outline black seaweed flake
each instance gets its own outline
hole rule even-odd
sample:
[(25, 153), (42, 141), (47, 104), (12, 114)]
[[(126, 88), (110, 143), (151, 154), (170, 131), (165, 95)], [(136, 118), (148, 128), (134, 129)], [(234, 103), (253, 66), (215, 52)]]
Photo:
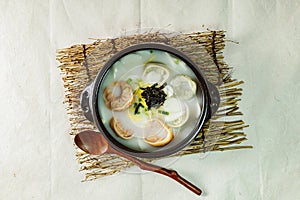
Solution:
[(141, 94), (141, 95), (144, 99), (149, 110), (152, 108), (158, 108), (163, 105), (166, 99), (166, 94), (163, 90), (163, 89), (166, 85), (166, 83), (158, 87), (158, 83), (156, 83), (151, 86), (143, 88), (140, 88), (144, 91)]
[(135, 114), (140, 114), (140, 110), (139, 112), (140, 107), (144, 107), (143, 108), (145, 107), (140, 103), (139, 102), (135, 108), (134, 114), (137, 115)]

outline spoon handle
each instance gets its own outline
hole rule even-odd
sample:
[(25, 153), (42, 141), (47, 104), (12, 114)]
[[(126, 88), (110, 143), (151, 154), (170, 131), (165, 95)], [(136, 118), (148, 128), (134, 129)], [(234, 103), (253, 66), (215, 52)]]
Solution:
[(164, 168), (159, 168), (158, 166), (158, 169), (153, 172), (156, 172), (162, 174), (169, 177), (173, 179), (184, 186), (191, 191), (198, 195), (201, 195), (202, 191), (196, 186), (181, 176), (174, 170), (172, 170)]
[(129, 156), (129, 155), (122, 152), (117, 151), (111, 148), (109, 151), (111, 153), (117, 154), (131, 161), (140, 167), (141, 169), (158, 173), (169, 177), (181, 184), (191, 191), (198, 195), (201, 195), (202, 191), (196, 186), (184, 178), (182, 177), (174, 170), (167, 169), (153, 164), (147, 163), (143, 161), (133, 157)]

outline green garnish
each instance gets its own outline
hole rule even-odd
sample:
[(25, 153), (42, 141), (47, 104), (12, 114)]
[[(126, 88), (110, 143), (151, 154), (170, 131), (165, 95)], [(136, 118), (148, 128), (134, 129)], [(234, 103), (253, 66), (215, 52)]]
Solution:
[(132, 79), (130, 77), (127, 81), (128, 84), (132, 83)]
[(135, 116), (136, 114), (140, 114), (140, 110), (139, 112), (140, 107), (144, 108), (144, 107), (140, 102), (136, 107), (134, 112)]
[(175, 59), (175, 64), (177, 64), (178, 65), (180, 61), (179, 59)]
[(169, 112), (161, 110), (158, 110), (158, 113), (166, 115), (169, 115)]

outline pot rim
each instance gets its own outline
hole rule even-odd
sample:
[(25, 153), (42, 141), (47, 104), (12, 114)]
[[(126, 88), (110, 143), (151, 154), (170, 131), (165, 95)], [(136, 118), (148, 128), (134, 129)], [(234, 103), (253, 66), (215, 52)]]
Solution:
[[(112, 147), (117, 150), (123, 152), (132, 156), (144, 158), (158, 158), (171, 155), (181, 150), (193, 141), (201, 129), (203, 125), (210, 117), (209, 107), (210, 105), (210, 99), (209, 95), (208, 82), (205, 77), (201, 72), (200, 68), (182, 52), (172, 47), (165, 44), (157, 43), (140, 43), (142, 44), (133, 45), (118, 52), (109, 59), (98, 73), (92, 84), (91, 106), (91, 110), (93, 118), (93, 121)], [(160, 151), (147, 152), (143, 152), (136, 150), (130, 148), (120, 143), (106, 130), (105, 126), (102, 122), (100, 115), (98, 111), (98, 93), (100, 86), (112, 65), (121, 58), (133, 52), (141, 50), (157, 50), (164, 51), (172, 54), (179, 58), (187, 64), (193, 72), (202, 86), (204, 102), (201, 114), (194, 127), (192, 131), (181, 141), (178, 144)]]

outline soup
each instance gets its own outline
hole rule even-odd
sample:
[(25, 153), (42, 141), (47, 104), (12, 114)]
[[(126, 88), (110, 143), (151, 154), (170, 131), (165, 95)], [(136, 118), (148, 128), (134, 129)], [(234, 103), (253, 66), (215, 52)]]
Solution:
[(195, 126), (195, 124), (200, 115), (203, 104), (202, 93), (200, 85), (195, 75), (186, 63), (177, 57), (164, 51), (152, 49), (154, 50), (141, 50), (130, 53), (124, 56), (114, 63), (105, 76), (98, 92), (98, 111), (101, 117), (102, 122), (111, 135), (119, 142), (132, 149), (140, 151), (152, 151), (158, 148), (162, 148), (183, 138), (191, 132)]

